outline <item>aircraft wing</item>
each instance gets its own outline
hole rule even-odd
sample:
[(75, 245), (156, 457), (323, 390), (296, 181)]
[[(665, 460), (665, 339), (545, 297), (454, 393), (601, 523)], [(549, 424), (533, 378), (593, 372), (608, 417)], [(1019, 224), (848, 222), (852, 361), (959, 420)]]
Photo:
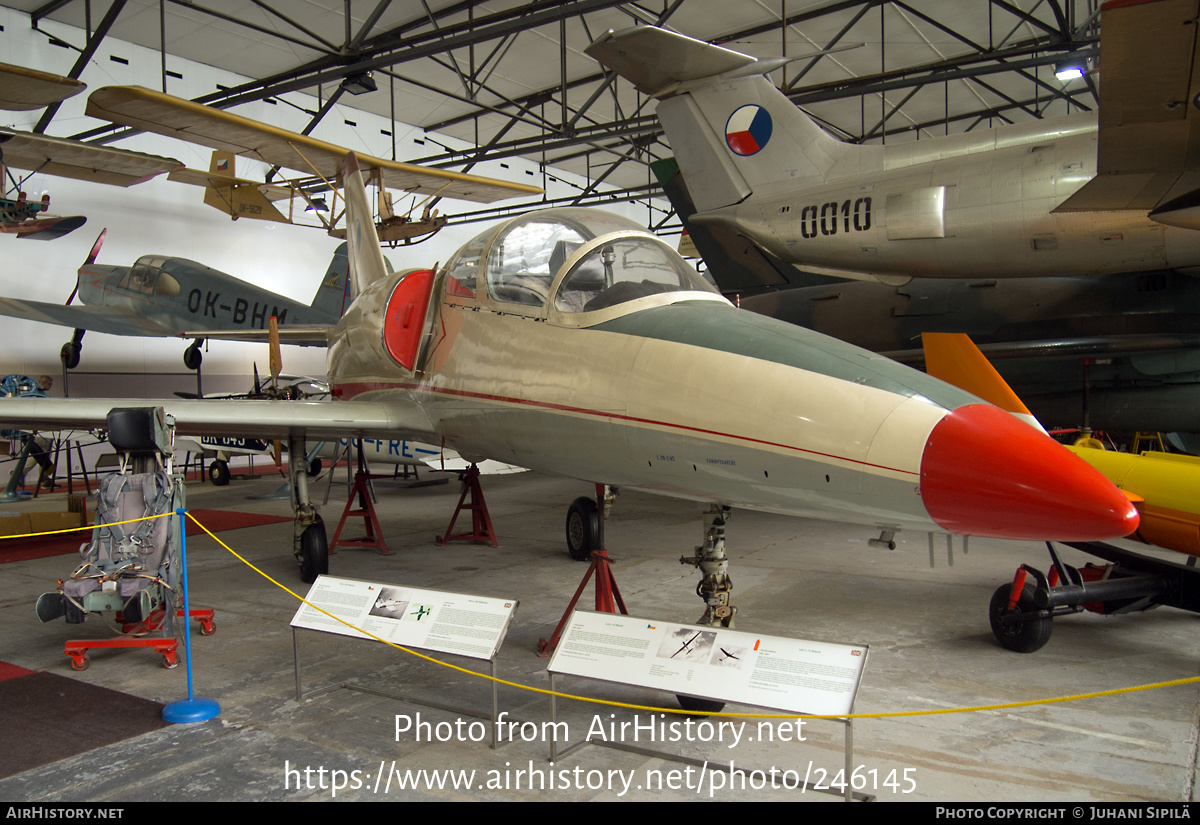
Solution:
[(1198, 0), (1152, 0), (1134, 3), (1112, 1), (1104, 4), (1101, 21), (1098, 170), (1094, 178), (1053, 211), (1152, 210), (1200, 188), (1200, 115), (1194, 102), (1200, 92), (1200, 57), (1196, 21), (1200, 8)]
[[(339, 176), (347, 149), (310, 137), (278, 128), (218, 109), (141, 87), (106, 87), (91, 93), (86, 110), (87, 115), (259, 160), (273, 166), (299, 170), (308, 175), (316, 172), (331, 182)], [(418, 193), (486, 203), (520, 195), (538, 195), (544, 191), (540, 188), (488, 178), (358, 155), (363, 170), (381, 168), (386, 187)]]
[(0, 62), (0, 109), (15, 111), (35, 110), (66, 99), (84, 90), (87, 86), (82, 81), (25, 67)]
[(3, 398), (0, 402), (0, 422), (11, 428), (35, 431), (50, 431), (64, 429), (104, 429), (108, 412), (114, 408), (162, 406), (175, 420), (177, 431), (186, 435), (241, 436), (252, 435), (258, 438), (286, 438), (294, 434), (302, 434), (310, 440), (353, 437), (422, 439), (432, 441), (438, 438), (428, 418), (415, 402), (390, 399), (388, 403), (347, 401), (309, 401), (141, 399)]
[(175, 159), (41, 135), (16, 131), (0, 126), (0, 147), (4, 164), (17, 169), (28, 170), (51, 175), (126, 187), (148, 180), (156, 176), (183, 167), (182, 163)]
[(7, 316), (79, 329), (118, 335), (151, 336), (175, 336), (179, 330), (160, 323), (145, 315), (118, 307), (104, 306), (70, 306), (45, 302), (24, 300), (0, 296), (0, 315)]

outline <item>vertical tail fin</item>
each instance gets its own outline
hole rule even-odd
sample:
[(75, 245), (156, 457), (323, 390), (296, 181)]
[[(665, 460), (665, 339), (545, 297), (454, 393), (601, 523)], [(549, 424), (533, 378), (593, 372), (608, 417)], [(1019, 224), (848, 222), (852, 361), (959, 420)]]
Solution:
[(350, 303), (348, 244), (342, 243), (336, 250), (324, 276), (311, 302), (315, 323), (336, 323)]
[(959, 333), (921, 333), (928, 374), (954, 385), (983, 399), (1011, 413), (1044, 432), (1041, 425), (1007, 383), (967, 335)]
[(349, 249), (349, 270), (352, 297), (359, 295), (366, 286), (387, 275), (389, 270), (382, 254), (379, 240), (357, 158), (352, 152), (346, 155), (343, 165), (343, 183), (346, 206), (346, 217), (347, 241)]
[(822, 182), (836, 161), (853, 148), (828, 135), (772, 85), (762, 74), (780, 67), (787, 60), (761, 60), (657, 28), (646, 26), (603, 35), (584, 51), (634, 83), (639, 90), (662, 99), (657, 111), (673, 150), (690, 185), (697, 209), (702, 212), (738, 203), (765, 187), (787, 181)]

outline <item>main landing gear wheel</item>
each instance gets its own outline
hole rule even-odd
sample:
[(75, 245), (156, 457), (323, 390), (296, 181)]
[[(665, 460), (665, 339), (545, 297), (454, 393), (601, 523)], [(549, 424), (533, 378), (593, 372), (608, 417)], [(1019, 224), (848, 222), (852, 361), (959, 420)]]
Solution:
[(66, 369), (71, 370), (77, 368), (80, 362), (81, 352), (81, 344), (72, 341), (63, 345), (60, 351), (60, 359)]
[(323, 468), (323, 461), (319, 458), (315, 458), (307, 464), (306, 473), (309, 478), (316, 478), (320, 473)]
[(228, 464), (225, 460), (216, 459), (211, 462), (208, 467), (208, 475), (211, 483), (219, 487), (229, 485), (231, 476)]
[(200, 342), (196, 341), (185, 349), (183, 356), (183, 361), (186, 368), (194, 371), (199, 369), (203, 360), (203, 355), (200, 346)]
[(1002, 646), (1012, 651), (1025, 653), (1037, 651), (1048, 642), (1052, 632), (1052, 619), (1047, 616), (1028, 617), (1019, 622), (1007, 623), (1001, 621), (1002, 617), (1011, 612), (1029, 613), (1035, 611), (1034, 596), (1036, 589), (1033, 584), (1025, 584), (1017, 605), (1014, 611), (1010, 611), (1008, 607), (1012, 584), (1005, 584), (998, 588), (993, 595), (989, 607), (989, 616), (993, 633)]
[(568, 551), (572, 559), (585, 562), (590, 561), (592, 552), (598, 548), (599, 540), (599, 519), (596, 501), (586, 497), (579, 497), (573, 501), (569, 508), (566, 521), (566, 534)]
[(328, 543), (323, 521), (318, 517), (316, 521), (305, 529), (301, 537), (301, 547), (299, 559), (302, 581), (310, 584), (315, 581), (318, 575), (328, 574)]
[(718, 713), (724, 709), (725, 703), (712, 700), (703, 699), (684, 695), (677, 695), (677, 699), (681, 708), (687, 711), (694, 712), (700, 714)]

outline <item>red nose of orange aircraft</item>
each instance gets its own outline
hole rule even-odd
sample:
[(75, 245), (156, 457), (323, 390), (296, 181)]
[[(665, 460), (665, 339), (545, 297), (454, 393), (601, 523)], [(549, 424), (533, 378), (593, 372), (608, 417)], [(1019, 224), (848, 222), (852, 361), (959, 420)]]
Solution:
[[(926, 442), (921, 465), (921, 495), (931, 519), (948, 531), (967, 535), (1028, 540), (1091, 541), (1127, 536), (1137, 529), (1139, 517), (1134, 505), (1099, 472), (1032, 427), (995, 406), (974, 403), (951, 411), (935, 426)], [(985, 454), (977, 451), (980, 444), (992, 445)]]

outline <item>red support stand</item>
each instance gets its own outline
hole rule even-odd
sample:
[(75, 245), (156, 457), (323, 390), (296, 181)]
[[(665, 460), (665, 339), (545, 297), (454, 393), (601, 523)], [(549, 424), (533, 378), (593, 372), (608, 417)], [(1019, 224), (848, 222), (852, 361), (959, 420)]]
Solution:
[[(368, 485), (372, 477), (364, 468), (356, 471), (353, 488), (329, 547), (329, 553), (334, 553), (339, 545), (357, 548), (377, 548), (381, 555), (389, 555)], [(351, 516), (361, 516), (364, 520), (366, 535), (358, 538), (339, 540), (347, 518)], [(360, 509), (353, 509), (357, 500), (360, 504)]]
[[(474, 464), (463, 473), (463, 490), (452, 518), (444, 535), (435, 537), (435, 544), (442, 546), (452, 541), (488, 542), (494, 547), (499, 546), (490, 518), (479, 479), (480, 472)], [(472, 531), (455, 534), (452, 531), (458, 517), (463, 510), (470, 510), (472, 517)]]
[(593, 574), (596, 576), (595, 589), (595, 608), (596, 612), (619, 613), (629, 615), (610, 567), (612, 563), (605, 550), (597, 550), (592, 553), (590, 565), (585, 575), (558, 625), (549, 639), (539, 639), (538, 656), (549, 657), (555, 649), (567, 622)]

